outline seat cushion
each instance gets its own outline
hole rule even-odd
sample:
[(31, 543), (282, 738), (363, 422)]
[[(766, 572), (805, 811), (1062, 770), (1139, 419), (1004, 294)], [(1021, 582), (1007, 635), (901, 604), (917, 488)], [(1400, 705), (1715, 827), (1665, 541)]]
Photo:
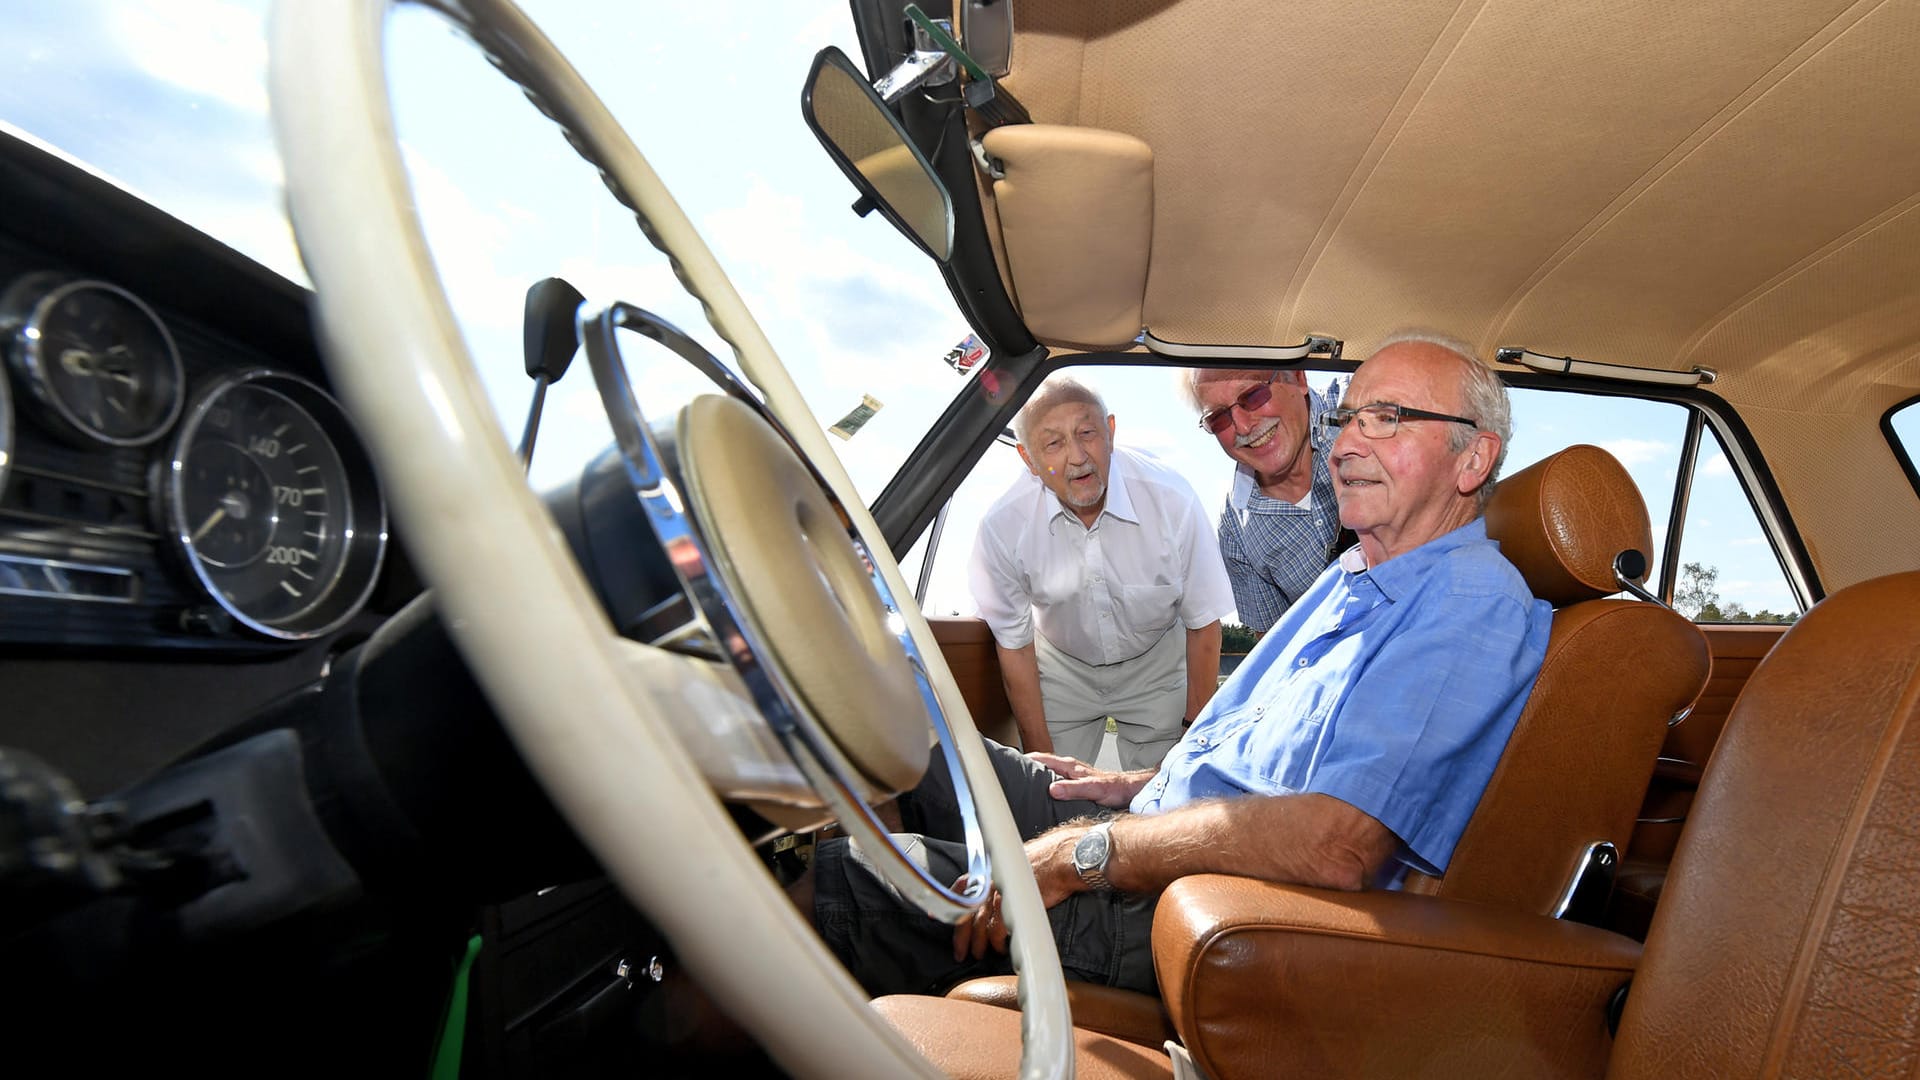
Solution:
[[(874, 1000), (873, 1007), (945, 1075), (960, 1080), (1002, 1080), (1019, 1075), (1020, 1040), (1019, 1012), (973, 1001), (911, 995), (891, 995)], [(1075, 1074), (1078, 1080), (1167, 1080), (1174, 1075), (1171, 1060), (1164, 1050), (1151, 1049), (1102, 1034), (1075, 1029)]]
[[(1085, 982), (1069, 980), (1067, 986), (1071, 1018), (1076, 1027), (1108, 1035), (1148, 1047), (1158, 1047), (1177, 1037), (1163, 1005), (1157, 996)], [(962, 982), (948, 991), (947, 997), (1018, 1010), (1017, 979), (1012, 976), (987, 976)]]

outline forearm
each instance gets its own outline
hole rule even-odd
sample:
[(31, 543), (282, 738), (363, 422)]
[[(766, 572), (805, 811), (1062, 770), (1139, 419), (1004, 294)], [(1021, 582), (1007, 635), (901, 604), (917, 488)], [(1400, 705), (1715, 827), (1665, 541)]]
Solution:
[(1215, 692), (1218, 682), (1222, 636), (1222, 624), (1217, 620), (1200, 630), (1186, 630), (1186, 656), (1187, 688), (1186, 703), (1183, 721), (1189, 724), (1196, 718)]
[(1010, 649), (996, 644), (1002, 679), (1024, 750), (1051, 752), (1052, 743), (1047, 729), (1035, 646), (1031, 642), (1022, 648)]
[[(1252, 796), (1197, 802), (1163, 814), (1123, 815), (1115, 821), (1110, 834), (1112, 852), (1105, 876), (1117, 891), (1155, 894), (1176, 879), (1196, 873), (1224, 873), (1267, 880), (1349, 890), (1366, 888), (1398, 847), (1398, 839), (1374, 818), (1331, 796), (1312, 795)], [(1083, 889), (1071, 862), (1072, 847), (1088, 826), (1066, 825), (1034, 840), (1029, 847), (1037, 872), (1047, 877), (1042, 891), (1063, 895)]]

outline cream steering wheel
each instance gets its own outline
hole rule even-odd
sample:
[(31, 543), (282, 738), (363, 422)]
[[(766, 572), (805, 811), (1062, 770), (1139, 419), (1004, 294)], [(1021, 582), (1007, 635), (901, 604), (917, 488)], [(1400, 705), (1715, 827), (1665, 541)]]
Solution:
[[(393, 124), (382, 52), (389, 0), (278, 0), (272, 20), (272, 105), (296, 233), (316, 289), (323, 344), (333, 382), (359, 424), (439, 612), (527, 762), (618, 884), (667, 936), (701, 982), (788, 1070), (810, 1076), (934, 1075), (932, 1068), (876, 1012), (775, 885), (715, 795), (765, 791), (817, 776), (789, 758), (756, 707), (755, 691), (734, 668), (619, 637), (545, 509), (533, 495), (489, 405), (421, 235)], [(911, 595), (884, 543), (854, 544), (879, 533), (788, 374), (691, 224), (603, 105), (544, 36), (508, 0), (431, 0), (548, 114), (630, 208), (737, 356), (798, 455), (786, 457), (817, 474), (825, 501), (797, 511), (814, 545), (835, 531), (818, 527), (823, 513), (839, 518), (841, 547), (814, 565), (853, 627), (847, 634), (881, 663), (890, 647), (860, 628), (882, 601), (854, 587), (848, 565), (867, 565), (893, 598)], [(1021, 980), (1024, 1076), (1071, 1076), (1071, 1028), (1059, 962), (1020, 838), (929, 627), (911, 602), (894, 612), (920, 662), (920, 693), (936, 701), (958, 730), (952, 751), (973, 785)], [(877, 731), (882, 751), (841, 746), (870, 784), (882, 786), (902, 746), (925, 745), (924, 710), (910, 710), (911, 731)], [(695, 405), (680, 425), (731, 424), (729, 442), (759, 422), (733, 408)], [(730, 543), (724, 522), (705, 521), (716, 562), (758, 560), (755, 545)], [(728, 500), (747, 496), (703, 481), (706, 514), (724, 519)], [(816, 711), (834, 712), (830, 687), (795, 687)], [(777, 636), (780, 618), (744, 612), (747, 630)], [(764, 461), (784, 462), (782, 446), (767, 442)], [(843, 801), (823, 790), (817, 801), (843, 810)]]

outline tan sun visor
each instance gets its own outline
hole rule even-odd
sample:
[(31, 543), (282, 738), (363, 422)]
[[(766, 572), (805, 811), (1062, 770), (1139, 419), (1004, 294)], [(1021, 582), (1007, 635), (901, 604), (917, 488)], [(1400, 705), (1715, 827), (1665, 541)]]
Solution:
[(1027, 124), (996, 127), (983, 137), (984, 149), (1000, 162), (1005, 175), (992, 186), (1016, 302), (1030, 331), (1044, 342), (1083, 346), (1122, 346), (1132, 342), (1141, 331), (1153, 222), (1153, 153), (1144, 141), (1122, 133), (1060, 125)]

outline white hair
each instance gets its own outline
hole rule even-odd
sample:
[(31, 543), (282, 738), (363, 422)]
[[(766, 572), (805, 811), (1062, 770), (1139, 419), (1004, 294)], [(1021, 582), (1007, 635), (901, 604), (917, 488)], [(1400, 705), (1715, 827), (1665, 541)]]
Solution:
[(1302, 387), (1306, 386), (1305, 372), (1297, 368), (1262, 369), (1188, 368), (1179, 370), (1177, 383), (1188, 404), (1197, 412), (1204, 412), (1206, 407), (1200, 396), (1200, 384), (1211, 381), (1257, 381), (1268, 375), (1276, 376), (1275, 381), (1286, 381)]
[[(1491, 495), (1508, 452), (1512, 433), (1511, 407), (1505, 384), (1491, 368), (1476, 357), (1471, 346), (1456, 338), (1430, 331), (1410, 330), (1389, 335), (1375, 350), (1376, 354), (1394, 345), (1416, 343), (1431, 345), (1451, 354), (1460, 361), (1460, 399), (1463, 412), (1476, 423), (1476, 430), (1490, 432), (1498, 437), (1500, 444), (1493, 466), (1478, 493), (1482, 507)], [(1463, 451), (1471, 441), (1472, 433), (1456, 427), (1449, 434), (1449, 450), (1455, 453)]]
[(1047, 378), (1035, 393), (1022, 407), (1014, 419), (1013, 426), (1016, 440), (1023, 445), (1027, 444), (1032, 422), (1043, 413), (1061, 404), (1083, 403), (1092, 405), (1103, 420), (1109, 414), (1103, 400), (1097, 392), (1070, 375), (1056, 374)]

